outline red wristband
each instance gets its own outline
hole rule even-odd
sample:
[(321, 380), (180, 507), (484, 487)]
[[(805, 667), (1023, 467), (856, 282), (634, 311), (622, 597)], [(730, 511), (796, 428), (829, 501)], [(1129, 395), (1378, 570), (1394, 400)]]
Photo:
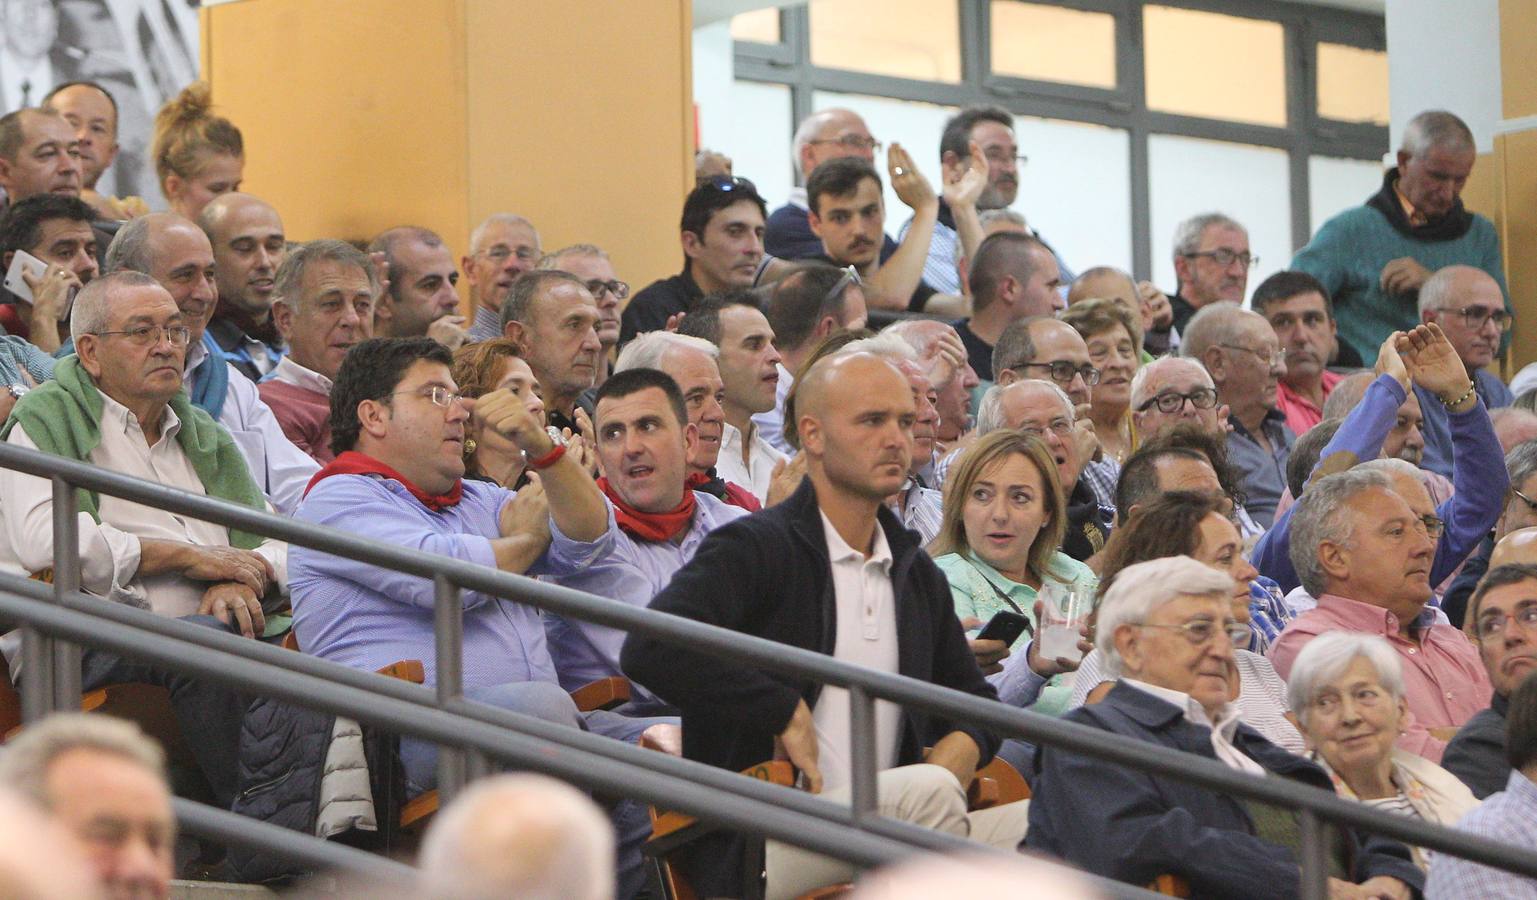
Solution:
[(536, 459), (526, 459), (527, 466), (536, 471), (543, 470), (553, 465), (563, 457), (566, 451), (565, 445), (557, 443), (544, 455)]

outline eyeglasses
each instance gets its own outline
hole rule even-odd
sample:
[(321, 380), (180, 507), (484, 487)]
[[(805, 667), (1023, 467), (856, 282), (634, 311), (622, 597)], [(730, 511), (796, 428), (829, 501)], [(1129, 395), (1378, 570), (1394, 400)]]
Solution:
[(845, 289), (851, 285), (856, 286), (863, 285), (857, 269), (852, 265), (843, 267), (841, 277), (823, 297), (822, 302), (824, 306), (832, 303), (840, 297)]
[(174, 347), (183, 347), (188, 344), (191, 332), (189, 327), (177, 325), (144, 325), (130, 329), (110, 331), (99, 331), (90, 333), (100, 337), (119, 335), (124, 337), (130, 343), (139, 346), (152, 346), (158, 344), (162, 336)]
[(1246, 269), (1257, 266), (1260, 261), (1260, 257), (1246, 252), (1238, 253), (1225, 249), (1216, 249), (1218, 250), (1194, 252), (1183, 254), (1186, 258), (1209, 258), (1221, 268), (1227, 268), (1237, 261)]
[(1247, 645), (1252, 635), (1250, 626), (1235, 620), (1228, 620), (1222, 624), (1209, 620), (1199, 619), (1179, 625), (1169, 625), (1140, 623), (1138, 627), (1167, 629), (1180, 631), (1189, 643), (1196, 646), (1202, 646), (1212, 641), (1218, 633), (1225, 633), (1233, 645), (1238, 646)]
[(1078, 366), (1068, 361), (1059, 360), (1051, 363), (1026, 363), (1011, 367), (1011, 369), (1021, 369), (1040, 368), (1049, 370), (1051, 379), (1060, 385), (1070, 385), (1075, 375), (1081, 376), (1087, 385), (1092, 386), (1098, 384), (1101, 376), (1100, 370), (1089, 364)]
[(1439, 539), (1445, 530), (1445, 521), (1434, 515), (1428, 514), (1420, 517), (1420, 522), (1427, 536), (1432, 539)]
[(405, 394), (423, 397), (430, 400), (434, 405), (446, 409), (450, 408), (455, 403), (468, 399), (466, 394), (453, 392), (441, 386), (433, 386), (424, 390), (420, 389), (394, 392), (390, 396), (397, 396)]
[(1244, 351), (1258, 358), (1262, 363), (1266, 363), (1270, 368), (1277, 368), (1284, 367), (1286, 355), (1285, 351), (1279, 349), (1267, 352), (1236, 344), (1219, 343), (1217, 346), (1232, 350)]
[(1512, 492), (1525, 503), (1532, 512), (1537, 513), (1537, 501), (1527, 496), (1518, 489), (1511, 488)]
[(728, 193), (740, 190), (754, 194), (757, 193), (755, 185), (752, 181), (744, 177), (736, 177), (719, 175), (710, 177), (697, 186), (701, 188), (708, 187), (721, 192)]
[(614, 295), (617, 300), (624, 300), (630, 294), (630, 287), (626, 282), (615, 280), (590, 279), (585, 283), (590, 293), (596, 297), (605, 291)]
[(1196, 409), (1204, 410), (1215, 408), (1218, 397), (1216, 390), (1209, 388), (1200, 388), (1188, 393), (1164, 392), (1146, 401), (1137, 408), (1139, 412), (1147, 411), (1156, 405), (1161, 412), (1168, 414), (1179, 412), (1187, 401)]
[(827, 144), (838, 144), (849, 150), (877, 152), (883, 147), (882, 142), (870, 137), (852, 134), (848, 134), (835, 138), (811, 140), (807, 142), (812, 145)]
[(1509, 332), (1513, 326), (1513, 316), (1507, 311), (1503, 309), (1478, 306), (1468, 306), (1460, 309), (1440, 308), (1441, 311), (1461, 317), (1466, 327), (1471, 330), (1479, 330), (1488, 322), (1492, 321), (1501, 332)]
[(483, 252), (488, 259), (498, 263), (503, 262), (515, 254), (520, 262), (534, 263), (540, 258), (540, 250), (524, 246), (513, 248), (499, 244)]
[(1012, 164), (1017, 168), (1022, 169), (1028, 164), (1028, 156), (1021, 154), (1011, 154), (1001, 149), (994, 148), (984, 151), (985, 158), (992, 163), (1002, 165)]
[(1074, 426), (1072, 422), (1066, 419), (1061, 418), (1053, 420), (1045, 427), (1027, 424), (1019, 427), (1018, 431), (1023, 434), (1043, 438), (1048, 431), (1060, 437), (1065, 437), (1072, 433)]
[(1514, 614), (1491, 613), (1480, 617), (1476, 626), (1479, 641), (1488, 642), (1499, 637), (1504, 633), (1507, 623), (1514, 620), (1525, 631), (1537, 633), (1537, 604), (1528, 604), (1518, 608)]

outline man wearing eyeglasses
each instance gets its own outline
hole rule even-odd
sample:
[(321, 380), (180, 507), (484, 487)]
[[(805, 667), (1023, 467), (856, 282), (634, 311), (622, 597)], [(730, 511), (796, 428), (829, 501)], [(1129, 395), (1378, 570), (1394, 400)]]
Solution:
[(1173, 263), (1177, 279), (1176, 291), (1169, 300), (1173, 313), (1173, 328), (1182, 334), (1197, 311), (1214, 303), (1226, 301), (1241, 304), (1245, 297), (1248, 274), (1259, 259), (1251, 254), (1247, 230), (1231, 217), (1219, 212), (1210, 212), (1195, 216), (1179, 224), (1174, 237)]
[[(1494, 360), (1503, 336), (1513, 326), (1513, 319), (1506, 307), (1500, 285), (1481, 269), (1463, 265), (1442, 268), (1424, 282), (1419, 294), (1420, 317), (1423, 322), (1438, 324), (1465, 367), (1469, 377), (1466, 388), (1482, 400), (1485, 410), (1508, 406), (1515, 400), (1513, 394), (1500, 379), (1486, 369)], [(1458, 396), (1438, 396), (1416, 385), (1424, 418), (1425, 448), (1422, 466), (1448, 477), (1453, 473), (1453, 445), (1449, 419), (1451, 407), (1457, 404)]]
[[(857, 114), (847, 109), (833, 108), (818, 111), (801, 122), (795, 133), (793, 162), (797, 181), (804, 182), (820, 164), (830, 159), (854, 157), (873, 164), (883, 144), (872, 137), (864, 120)], [(818, 256), (823, 252), (821, 239), (814, 234), (808, 222), (809, 201), (805, 187), (791, 188), (787, 202), (768, 217), (764, 239), (764, 250), (778, 259), (793, 260)], [(898, 243), (883, 233), (882, 255), (888, 255), (895, 251)]]
[(1506, 755), (1507, 725), (1510, 697), (1516, 687), (1537, 670), (1537, 564), (1505, 562), (1492, 568), (1479, 584), (1469, 603), (1470, 629), (1493, 688), (1490, 706), (1467, 721), (1447, 745), (1442, 762), (1443, 767), (1459, 777), (1480, 800), (1505, 788), (1511, 770)]
[(1218, 394), (1218, 400), (1229, 407), (1228, 423), (1233, 431), (1228, 435), (1229, 459), (1242, 473), (1247, 509), (1260, 525), (1269, 529), (1285, 485), (1285, 464), (1296, 435), (1285, 425), (1285, 416), (1277, 407), (1279, 380), (1286, 372), (1285, 355), (1270, 324), (1262, 316), (1231, 303), (1221, 302), (1204, 308), (1191, 319), (1183, 337), (1182, 354), (1201, 362), (1210, 374)]
[(1455, 264), (1474, 266), (1495, 279), (1510, 311), (1498, 235), (1491, 220), (1465, 209), (1460, 197), (1478, 155), (1471, 130), (1452, 112), (1435, 110), (1418, 113), (1406, 126), (1396, 165), (1385, 173), (1381, 189), (1361, 206), (1348, 209), (1325, 222), (1307, 245), (1296, 253), (1289, 268), (1311, 273), (1326, 287), (1335, 304), (1341, 339), (1366, 360), (1390, 333), (1409, 329), (1419, 321), (1414, 298), (1434, 271)]
[(375, 309), (373, 330), (382, 337), (431, 337), (453, 350), (470, 341), (469, 331), (465, 326), (465, 317), (457, 315), (459, 298), (455, 289), (459, 278), (452, 256), (440, 236), (428, 229), (415, 226), (403, 226), (389, 229), (377, 236), (369, 245), (369, 253), (383, 254), (388, 288), (379, 298)]
[(584, 281), (596, 304), (599, 316), (596, 331), (601, 348), (594, 383), (594, 390), (602, 385), (610, 373), (612, 351), (618, 344), (621, 330), (620, 305), (630, 294), (630, 284), (619, 280), (608, 254), (599, 247), (591, 244), (575, 244), (546, 255), (539, 262), (536, 268), (566, 271)]
[(500, 310), (514, 279), (534, 268), (541, 255), (539, 235), (531, 222), (524, 217), (510, 213), (495, 213), (482, 222), (471, 234), (469, 254), (462, 258), (460, 267), (465, 274), (473, 307), (475, 311), (470, 336), (475, 342), (501, 336)]
[(1391, 477), (1382, 471), (1359, 467), (1311, 482), (1292, 515), (1290, 554), (1307, 592), (1317, 599), (1317, 606), (1291, 621), (1268, 653), (1281, 677), (1288, 677), (1295, 657), (1314, 636), (1339, 629), (1383, 636), (1403, 660), (1404, 696), (1412, 715), (1397, 743), (1400, 748), (1438, 763), (1454, 731), (1488, 704), (1492, 685), (1475, 649), (1459, 629), (1439, 621), (1431, 605), (1431, 578), (1436, 550), (1444, 525), (1435, 516), (1421, 517), (1395, 489)]

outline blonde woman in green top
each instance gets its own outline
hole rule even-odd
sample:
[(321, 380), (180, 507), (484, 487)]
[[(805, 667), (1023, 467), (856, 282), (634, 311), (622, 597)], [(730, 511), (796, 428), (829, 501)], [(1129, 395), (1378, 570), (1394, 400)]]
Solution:
[[(1093, 571), (1059, 551), (1066, 525), (1065, 503), (1054, 460), (1041, 438), (1013, 430), (1002, 430), (984, 436), (967, 449), (953, 467), (945, 484), (942, 527), (929, 549), (951, 586), (956, 612), (971, 637), (1000, 610), (1021, 614), (1036, 628), (1035, 604), (1038, 592), (1046, 582), (1093, 595), (1098, 585)], [(978, 648), (978, 660), (1000, 691), (1000, 699), (1053, 715), (1064, 710), (1069, 692), (1055, 663), (1027, 661), (1022, 653), (1000, 662), (1001, 649)], [(1037, 700), (1033, 693), (1041, 675), (1054, 673)], [(1013, 647), (1021, 650), (1029, 638), (1021, 637)], [(1007, 670), (1028, 668), (1031, 672)]]

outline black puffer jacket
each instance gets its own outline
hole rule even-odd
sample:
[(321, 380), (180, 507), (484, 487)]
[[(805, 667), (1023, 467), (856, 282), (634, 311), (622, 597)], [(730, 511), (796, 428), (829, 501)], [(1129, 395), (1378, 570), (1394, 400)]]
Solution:
[[(233, 812), (313, 836), (320, 809), (322, 780), (336, 716), (265, 698), (254, 701), (247, 713), (241, 735), (239, 792), (233, 804)], [(382, 824), (379, 833), (350, 830), (331, 839), (367, 849), (388, 849), (395, 839), (394, 828), (404, 790), (395, 737), (364, 726), (363, 741), (377, 820)], [(248, 883), (270, 883), (293, 879), (313, 871), (307, 866), (259, 849), (231, 846), (227, 859), (230, 879)]]

